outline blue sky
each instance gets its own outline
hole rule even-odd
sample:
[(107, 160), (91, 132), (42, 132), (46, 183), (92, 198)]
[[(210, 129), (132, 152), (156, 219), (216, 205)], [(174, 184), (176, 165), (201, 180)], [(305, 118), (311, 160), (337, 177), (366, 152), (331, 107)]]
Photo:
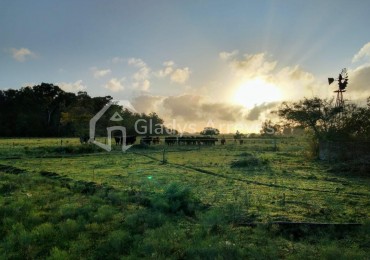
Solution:
[[(186, 102), (198, 100), (194, 106), (207, 104), (244, 105), (235, 95), (245, 92), (257, 81), (263, 92), (277, 88), (281, 93), (266, 98), (266, 102), (256, 94), (254, 104), (253, 96), (245, 103), (246, 112), (264, 103), (300, 97), (301, 94), (326, 95), (331, 92), (321, 90), (328, 76), (334, 76), (344, 67), (348, 67), (357, 83), (364, 78), (369, 64), (370, 48), (365, 46), (370, 40), (369, 18), (370, 2), (365, 0), (347, 1), (194, 1), (69, 1), (44, 0), (34, 1), (1, 0), (0, 5), (0, 89), (15, 88), (45, 82), (57, 84), (70, 91), (85, 90), (92, 95), (111, 95), (118, 99), (128, 99), (137, 104), (142, 110), (159, 109), (166, 117), (175, 116), (185, 119), (188, 115), (177, 114), (167, 97)], [(362, 84), (356, 84), (357, 93), (363, 93)], [(297, 94), (291, 94), (293, 82), (297, 87)], [(147, 99), (143, 105), (138, 102), (143, 97)], [(360, 96), (353, 92), (352, 99), (356, 99)], [(354, 57), (362, 49), (362, 53), (354, 61)], [(272, 86), (261, 86), (261, 80), (267, 84)]]

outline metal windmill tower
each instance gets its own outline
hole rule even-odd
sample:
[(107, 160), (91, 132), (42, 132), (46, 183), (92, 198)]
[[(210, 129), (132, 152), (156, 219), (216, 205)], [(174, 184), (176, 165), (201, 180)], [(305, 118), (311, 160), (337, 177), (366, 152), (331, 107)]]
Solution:
[(335, 81), (339, 82), (338, 83), (338, 90), (333, 91), (336, 93), (337, 93), (336, 101), (336, 105), (335, 106), (339, 108), (343, 108), (344, 106), (343, 92), (346, 92), (346, 88), (348, 83), (348, 78), (347, 69), (345, 68), (343, 68), (337, 79), (332, 78), (328, 78), (328, 81), (329, 85)]

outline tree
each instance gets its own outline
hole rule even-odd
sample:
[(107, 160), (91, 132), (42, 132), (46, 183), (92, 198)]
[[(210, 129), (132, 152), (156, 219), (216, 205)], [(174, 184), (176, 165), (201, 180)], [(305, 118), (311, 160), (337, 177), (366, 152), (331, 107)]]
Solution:
[(280, 134), (283, 128), (278, 124), (277, 123), (273, 123), (271, 120), (265, 120), (262, 124), (261, 130), (260, 131), (261, 135), (273, 135)]
[[(113, 99), (111, 96), (97, 97), (90, 97), (86, 92), (70, 93), (64, 91), (57, 86), (50, 83), (43, 83), (32, 87), (24, 87), (18, 90), (9, 89), (7, 90), (0, 90), (0, 136), (15, 136), (19, 137), (24, 136), (36, 136), (40, 137), (47, 136), (77, 136), (89, 134), (89, 120), (108, 103)], [(148, 115), (133, 113), (124, 109), (117, 104), (113, 104), (109, 109), (112, 111), (119, 111), (123, 116), (125, 121), (119, 122), (112, 122), (108, 112), (99, 120), (99, 125), (96, 130), (98, 135), (106, 135), (106, 126), (115, 125), (121, 125), (127, 128), (129, 134), (134, 134), (134, 124), (137, 119), (144, 118), (153, 125), (158, 125), (164, 122), (157, 114), (153, 113)]]
[(286, 121), (287, 125), (294, 127), (301, 127), (311, 129), (316, 139), (321, 140), (351, 140), (355, 139), (360, 140), (366, 140), (370, 139), (370, 107), (359, 107), (354, 104), (347, 103), (342, 107), (335, 107), (334, 99), (327, 100), (329, 99), (311, 98), (313, 99), (305, 99), (298, 102), (290, 103), (284, 102), (278, 110), (277, 112), (280, 117)]
[(199, 133), (202, 135), (217, 135), (221, 132), (218, 129), (210, 127), (206, 127)]

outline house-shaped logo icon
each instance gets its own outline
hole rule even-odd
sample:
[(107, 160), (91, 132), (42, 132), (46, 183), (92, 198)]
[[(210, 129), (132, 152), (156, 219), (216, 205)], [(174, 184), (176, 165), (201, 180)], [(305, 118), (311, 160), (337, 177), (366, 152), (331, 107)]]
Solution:
[[(95, 141), (96, 125), (98, 121), (105, 113), (115, 102), (110, 101), (110, 102), (105, 105), (93, 118), (91, 118), (89, 126), (89, 142), (94, 144), (98, 146), (107, 151), (111, 151), (112, 149), (112, 132), (117, 130), (121, 132), (122, 138), (122, 151), (124, 152), (128, 150), (132, 145), (126, 145), (126, 138), (127, 134), (126, 132), (126, 128), (122, 126), (117, 126), (107, 127), (107, 144), (102, 143), (96, 140)], [(116, 111), (110, 119), (112, 121), (122, 121), (123, 119), (121, 115), (117, 112)], [(131, 110), (134, 110), (132, 106), (128, 106), (124, 107)], [(128, 100), (123, 102), (118, 103), (129, 104)]]

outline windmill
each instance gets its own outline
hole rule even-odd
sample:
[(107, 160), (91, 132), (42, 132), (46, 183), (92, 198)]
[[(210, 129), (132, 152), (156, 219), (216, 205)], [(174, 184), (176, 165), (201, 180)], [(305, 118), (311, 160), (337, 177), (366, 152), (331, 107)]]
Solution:
[(336, 81), (338, 82), (338, 90), (333, 91), (336, 93), (337, 93), (336, 101), (336, 105), (335, 106), (339, 108), (343, 108), (344, 106), (343, 92), (346, 92), (346, 88), (348, 83), (348, 78), (347, 69), (345, 68), (343, 68), (337, 79), (332, 78), (328, 78), (328, 81), (329, 85)]

